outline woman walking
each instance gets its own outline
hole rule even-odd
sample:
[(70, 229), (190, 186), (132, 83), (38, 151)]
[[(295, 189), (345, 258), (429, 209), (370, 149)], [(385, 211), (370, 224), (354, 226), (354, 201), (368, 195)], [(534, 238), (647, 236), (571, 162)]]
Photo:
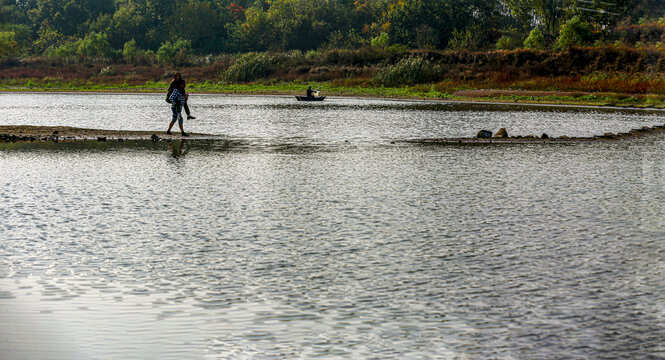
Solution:
[(169, 85), (169, 88), (167, 93), (166, 102), (170, 102), (171, 95), (174, 89), (180, 89), (185, 99), (184, 103), (181, 104), (184, 109), (188, 119), (195, 119), (195, 117), (191, 115), (189, 108), (187, 104), (188, 95), (185, 90), (186, 84), (180, 73), (176, 72), (172, 80)]

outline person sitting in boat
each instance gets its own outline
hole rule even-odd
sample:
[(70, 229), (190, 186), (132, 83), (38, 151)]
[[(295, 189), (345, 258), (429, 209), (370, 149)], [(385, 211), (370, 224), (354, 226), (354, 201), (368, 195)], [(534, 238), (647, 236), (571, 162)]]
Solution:
[(314, 92), (311, 88), (311, 86), (309, 86), (306, 92), (306, 96), (309, 97), (314, 97)]

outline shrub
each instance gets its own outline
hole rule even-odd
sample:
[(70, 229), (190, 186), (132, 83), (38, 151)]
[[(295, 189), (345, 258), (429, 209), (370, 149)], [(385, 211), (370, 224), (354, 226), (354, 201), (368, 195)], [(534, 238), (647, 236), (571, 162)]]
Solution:
[(137, 45), (137, 42), (133, 39), (124, 44), (123, 49), (121, 53), (123, 58), (125, 62), (132, 63), (138, 65), (146, 65), (154, 63), (154, 52), (140, 49)]
[(113, 50), (109, 43), (108, 36), (103, 33), (95, 33), (93, 32), (85, 37), (78, 45), (77, 54), (85, 58), (108, 58), (113, 54)]
[(473, 25), (468, 27), (463, 31), (459, 31), (455, 28), (452, 33), (452, 37), (449, 41), (448, 48), (459, 51), (466, 50), (474, 51), (479, 49), (482, 39), (482, 33), (479, 27)]
[(227, 70), (223, 72), (223, 78), (226, 80), (236, 82), (248, 82), (267, 77), (275, 71), (272, 67), (274, 57), (266, 53), (248, 53), (240, 56)]
[(309, 61), (313, 63), (320, 62), (321, 60), (321, 53), (318, 51), (314, 50), (310, 50), (305, 54), (305, 58)]
[(78, 61), (78, 49), (80, 44), (80, 40), (78, 41), (69, 41), (65, 42), (58, 46), (52, 46), (45, 50), (45, 55), (51, 60), (62, 64), (69, 63), (73, 63)]
[(157, 59), (160, 63), (165, 64), (171, 64), (175, 66), (182, 65), (187, 63), (192, 52), (191, 40), (179, 40), (173, 43), (168, 41), (164, 42), (160, 47), (157, 52)]
[(385, 32), (383, 32), (378, 36), (376, 37), (371, 40), (371, 46), (374, 47), (380, 47), (384, 48), (388, 46), (390, 43), (389, 35)]
[(497, 42), (495, 46), (497, 50), (512, 50), (517, 48), (521, 46), (520, 45), (519, 39), (515, 38), (517, 37), (507, 35), (503, 35)]
[(133, 59), (141, 54), (141, 50), (138, 47), (136, 42), (134, 38), (124, 44), (122, 53), (124, 58), (127, 60)]
[(537, 49), (542, 50), (546, 48), (545, 39), (543, 34), (539, 28), (534, 28), (530, 33), (528, 37), (524, 40), (523, 44), (524, 48), (531, 49)]
[(435, 65), (425, 59), (418, 57), (410, 57), (401, 60), (394, 65), (388, 66), (381, 69), (374, 74), (373, 81), (376, 83), (387, 86), (408, 85), (433, 82), (438, 81), (443, 72), (440, 66)]
[(329, 35), (327, 40), (325, 44), (321, 45), (320, 48), (326, 49), (345, 48), (350, 49), (354, 48), (358, 48), (362, 46), (367, 45), (367, 41), (363, 37), (363, 36), (354, 29), (349, 30), (351, 31), (345, 32), (339, 31), (334, 31)]
[(559, 37), (555, 45), (555, 49), (560, 50), (565, 50), (575, 46), (587, 45), (593, 38), (589, 24), (581, 19), (578, 15), (572, 18), (562, 26)]

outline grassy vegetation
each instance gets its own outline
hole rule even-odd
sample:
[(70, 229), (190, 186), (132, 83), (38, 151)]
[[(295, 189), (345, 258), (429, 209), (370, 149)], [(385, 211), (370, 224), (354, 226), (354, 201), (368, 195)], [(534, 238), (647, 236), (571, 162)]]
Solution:
[[(344, 85), (334, 81), (326, 82), (295, 82), (239, 84), (205, 81), (207, 82), (193, 82), (188, 85), (188, 90), (192, 93), (274, 95), (291, 95), (302, 94), (308, 85), (321, 90), (323, 95), (332, 96), (365, 97), (436, 100), (479, 101), (497, 102), (583, 105), (665, 108), (665, 94), (639, 94), (633, 95), (621, 93), (603, 92), (536, 91), (522, 90), (475, 90), (468, 86), (451, 86), (452, 84), (423, 85), (394, 87), (363, 85)], [(168, 82), (155, 82), (149, 81), (143, 84), (101, 84), (81, 82), (37, 81), (5, 81), (0, 83), (0, 91), (73, 92), (128, 92), (145, 93), (164, 92), (168, 87)]]
[(478, 52), (458, 51), (437, 51), (365, 48), (356, 50), (335, 49), (322, 51), (233, 54), (193, 61), (176, 69), (170, 69), (154, 64), (144, 64), (97, 62), (54, 62), (47, 59), (38, 59), (0, 64), (0, 91), (96, 91), (163, 92), (175, 70), (184, 74), (190, 93), (259, 94), (302, 94), (309, 84), (320, 89), (324, 95), (429, 99), (607, 105), (649, 107), (665, 107), (665, 51), (651, 48), (640, 49), (605, 46), (589, 48), (573, 48), (564, 52), (551, 52), (539, 50), (523, 50)]

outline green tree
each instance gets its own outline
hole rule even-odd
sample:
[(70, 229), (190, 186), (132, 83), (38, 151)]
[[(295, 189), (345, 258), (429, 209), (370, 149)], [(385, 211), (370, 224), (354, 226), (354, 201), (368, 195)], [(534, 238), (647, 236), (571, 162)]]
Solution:
[(51, 47), (56, 46), (63, 40), (63, 35), (56, 30), (50, 27), (46, 26), (42, 26), (38, 31), (38, 37), (33, 46), (37, 54), (41, 54), (47, 49)]
[(17, 54), (27, 54), (31, 47), (33, 42), (32, 39), (32, 29), (30, 26), (23, 24), (5, 24), (0, 27), (0, 31), (9, 32), (14, 32), (13, 39), (16, 43), (16, 48)]
[(15, 40), (15, 33), (12, 31), (0, 31), (0, 60), (4, 60), (11, 57), (15, 56), (18, 52), (18, 48), (17, 43)]
[(553, 34), (557, 34), (559, 27), (577, 6), (576, 0), (505, 0), (506, 6), (510, 9), (511, 13), (522, 25), (526, 29), (531, 28), (537, 24), (541, 24), (548, 33)]
[(179, 38), (191, 40), (192, 48), (196, 53), (217, 53), (225, 50), (226, 40), (228, 38), (227, 31), (224, 25), (230, 20), (230, 15), (225, 11), (220, 13), (217, 7), (210, 3), (191, 0), (181, 5), (176, 12), (169, 23), (173, 24), (170, 31), (174, 38)]
[[(306, 50), (316, 48), (324, 44), (364, 43), (358, 40), (358, 31), (354, 31), (354, 25), (358, 25), (358, 15), (355, 11), (355, 6), (352, 0), (322, 1), (300, 0), (272, 0), (269, 7), (261, 6), (252, 6), (245, 11), (245, 21), (235, 23), (229, 27), (233, 38), (238, 48), (242, 50), (280, 50), (293, 49)], [(355, 39), (340, 41), (340, 33), (342, 37), (350, 36)]]
[(277, 42), (277, 31), (270, 20), (267, 12), (260, 8), (252, 7), (245, 12), (245, 22), (240, 21), (228, 26), (230, 34), (239, 49), (244, 50), (266, 50), (274, 47)]
[(392, 42), (406, 45), (415, 48), (429, 47), (440, 48), (445, 48), (453, 36), (453, 32), (459, 29), (465, 34), (467, 29), (471, 30), (471, 24), (481, 31), (471, 34), (475, 43), (481, 44), (494, 38), (498, 32), (495, 27), (499, 4), (496, 0), (404, 0), (390, 5), (385, 17), (389, 35)]

